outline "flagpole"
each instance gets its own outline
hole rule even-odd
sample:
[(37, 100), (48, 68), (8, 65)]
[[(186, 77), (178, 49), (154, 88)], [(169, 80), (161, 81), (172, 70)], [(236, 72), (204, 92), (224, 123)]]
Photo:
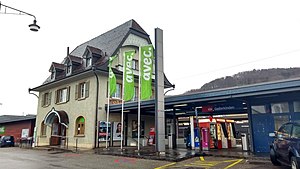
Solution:
[(108, 101), (107, 106), (108, 104), (107, 108), (107, 112), (106, 127), (106, 150), (108, 147), (108, 131), (109, 119), (110, 105), (110, 74), (108, 74), (108, 98), (107, 103)]
[[(123, 119), (124, 105), (124, 98), (122, 98), (122, 108), (121, 112), (122, 110), (121, 117), (121, 151), (123, 148), (123, 144), (122, 146), (123, 140)], [(121, 97), (124, 97), (124, 93), (123, 91), (123, 96)], [(124, 86), (123, 89), (124, 91)]]
[(140, 100), (141, 90), (141, 86), (140, 88), (141, 84), (141, 78), (140, 74), (141, 76), (140, 70), (141, 72), (141, 57), (140, 59), (141, 53), (140, 54), (141, 50), (139, 47), (139, 78), (138, 93), (138, 152), (140, 149), (140, 110), (141, 104)]
[(123, 122), (124, 106), (124, 94), (125, 82), (124, 84), (125, 76), (125, 69), (124, 71), (125, 66), (126, 62), (125, 64), (126, 58), (125, 60), (126, 55), (123, 59), (124, 60), (123, 63), (123, 80), (122, 85), (123, 83), (122, 88), (122, 101), (121, 116), (121, 152), (123, 148), (122, 142), (123, 144)]

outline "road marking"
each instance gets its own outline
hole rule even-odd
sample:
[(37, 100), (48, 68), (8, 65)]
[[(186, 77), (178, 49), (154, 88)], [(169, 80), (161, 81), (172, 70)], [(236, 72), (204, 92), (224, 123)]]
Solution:
[[(234, 166), (235, 165), (241, 162), (242, 161), (244, 160), (242, 159), (240, 159), (235, 162), (231, 164), (224, 168), (225, 169), (227, 169)], [(228, 159), (228, 161), (229, 161), (229, 160)]]
[(162, 169), (175, 164), (177, 163), (175, 162), (171, 163), (158, 167), (153, 169)]
[(115, 163), (136, 163), (136, 159), (130, 158), (122, 158), (114, 160)]
[(203, 156), (200, 156), (200, 161), (205, 161)]

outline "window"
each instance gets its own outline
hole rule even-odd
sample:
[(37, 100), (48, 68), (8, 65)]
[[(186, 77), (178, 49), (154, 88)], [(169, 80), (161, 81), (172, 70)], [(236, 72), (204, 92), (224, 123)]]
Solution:
[(292, 135), (291, 136), (292, 138), (296, 138), (299, 139), (300, 137), (300, 126), (298, 125), (294, 125), (292, 131)]
[(76, 123), (76, 128), (75, 126), (76, 130), (76, 135), (84, 135), (85, 129), (85, 121), (84, 117), (81, 116), (77, 118)]
[(83, 83), (79, 83), (78, 85), (76, 85), (75, 97), (76, 101), (78, 99), (83, 99), (88, 97), (89, 95), (89, 82), (82, 82)]
[(275, 115), (274, 118), (274, 129), (277, 130), (278, 130), (280, 126), (281, 126), (285, 123), (289, 122), (289, 115), (285, 115), (283, 116), (279, 115)]
[(70, 96), (69, 90), (70, 92), (70, 87), (65, 87), (67, 88), (63, 88), (56, 91), (56, 103), (64, 103), (69, 101), (69, 94)]
[(137, 101), (138, 99), (138, 87), (134, 87), (134, 95), (132, 100), (130, 101)]
[(46, 92), (48, 93), (44, 93), (42, 96), (42, 107), (46, 107), (50, 105), (51, 103), (51, 92)]
[(70, 75), (72, 72), (72, 67), (71, 62), (68, 62), (66, 65), (66, 75)]
[(117, 98), (121, 99), (122, 87), (122, 85), (117, 83), (116, 86), (116, 91), (112, 96), (112, 98)]
[(292, 125), (293, 124), (287, 124), (283, 126), (278, 130), (277, 136), (278, 134), (278, 137), (287, 138), (289, 138), (291, 133)]
[(55, 69), (53, 68), (51, 72), (51, 80), (55, 80), (55, 76), (56, 72), (55, 74)]
[(294, 101), (293, 104), (294, 108), (294, 112), (300, 112), (300, 101)]
[(271, 107), (272, 113), (288, 113), (289, 111), (289, 107), (288, 102), (282, 102), (284, 103), (279, 103), (271, 104)]
[(86, 67), (88, 67), (92, 65), (92, 58), (89, 51), (87, 51), (86, 56)]
[(41, 136), (46, 136), (47, 126), (45, 123), (44, 125), (44, 121), (42, 121), (41, 126)]
[(138, 70), (138, 60), (134, 59), (132, 61), (132, 69), (134, 70)]
[(257, 105), (255, 106), (251, 106), (252, 115), (253, 114), (263, 114), (267, 113), (267, 106), (265, 105)]

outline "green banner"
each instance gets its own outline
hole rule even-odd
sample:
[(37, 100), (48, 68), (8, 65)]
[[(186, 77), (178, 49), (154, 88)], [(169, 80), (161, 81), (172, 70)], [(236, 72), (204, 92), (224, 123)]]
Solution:
[(134, 76), (132, 68), (132, 62), (135, 52), (136, 51), (126, 51), (124, 54), (124, 62), (123, 71), (124, 77), (123, 81), (124, 87), (124, 97), (124, 101), (127, 101), (132, 100), (132, 99), (134, 95)]
[(112, 72), (112, 68), (111, 68), (113, 60), (117, 57), (115, 56), (113, 56), (109, 58), (109, 82), (110, 86), (108, 87), (110, 87), (110, 91), (109, 96), (111, 97), (116, 91), (116, 77), (113, 71)]
[(0, 134), (5, 134), (5, 126), (0, 126)]
[(151, 98), (152, 94), (152, 80), (153, 64), (154, 52), (153, 47), (152, 45), (149, 45), (145, 46), (141, 46), (140, 49), (140, 66), (141, 90), (141, 100), (146, 100)]

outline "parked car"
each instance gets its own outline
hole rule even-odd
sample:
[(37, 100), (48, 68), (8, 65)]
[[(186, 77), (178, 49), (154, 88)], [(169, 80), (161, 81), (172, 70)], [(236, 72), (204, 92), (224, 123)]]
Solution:
[(14, 137), (12, 136), (2, 136), (0, 139), (0, 147), (13, 147), (15, 142), (14, 141)]
[(293, 169), (299, 169), (300, 165), (300, 123), (294, 122), (290, 122), (282, 125), (277, 132), (269, 135), (275, 138), (270, 148), (270, 158), (273, 165), (284, 165), (289, 166)]

